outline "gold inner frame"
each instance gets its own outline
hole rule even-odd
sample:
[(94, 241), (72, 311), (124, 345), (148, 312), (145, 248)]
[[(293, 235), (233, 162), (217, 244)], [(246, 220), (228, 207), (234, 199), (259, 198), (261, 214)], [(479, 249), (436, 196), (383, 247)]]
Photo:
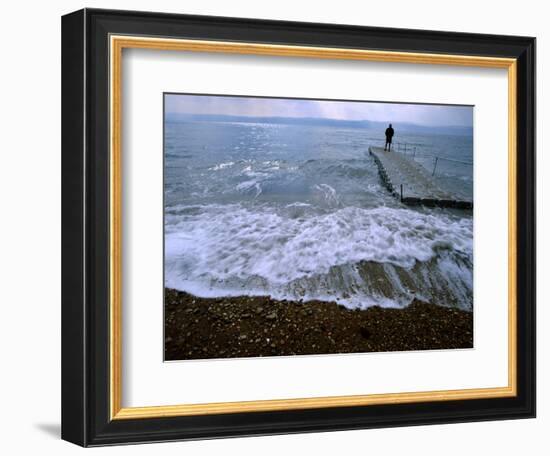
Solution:
[[(517, 287), (517, 197), (516, 192), (517, 170), (517, 145), (516, 141), (517, 115), (517, 59), (461, 55), (451, 55), (300, 46), (160, 38), (111, 35), (110, 41), (110, 263), (110, 419), (132, 419), (265, 411), (272, 411), (368, 405), (511, 397), (517, 395)], [(339, 396), (175, 405), (168, 406), (122, 407), (122, 334), (122, 237), (122, 147), (121, 143), (122, 109), (121, 99), (122, 93), (122, 51), (127, 48), (144, 49), (280, 56), (323, 59), (358, 60), (496, 68), (508, 69), (508, 282), (508, 385), (503, 387), (343, 396)]]

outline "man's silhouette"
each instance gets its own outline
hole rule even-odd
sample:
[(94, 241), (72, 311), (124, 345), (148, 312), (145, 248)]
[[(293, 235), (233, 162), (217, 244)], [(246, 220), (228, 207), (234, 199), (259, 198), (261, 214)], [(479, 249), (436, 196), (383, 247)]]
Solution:
[(389, 126), (385, 131), (386, 141), (384, 149), (385, 151), (388, 150), (388, 151), (391, 150), (392, 139), (394, 134), (394, 129), (392, 128), (392, 124), (389, 124)]

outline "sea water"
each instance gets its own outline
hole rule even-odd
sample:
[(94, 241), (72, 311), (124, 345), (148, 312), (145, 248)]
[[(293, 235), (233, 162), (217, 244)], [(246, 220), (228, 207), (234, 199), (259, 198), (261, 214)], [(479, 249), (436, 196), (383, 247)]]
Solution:
[[(369, 146), (381, 144), (382, 130), (327, 126), (205, 121), (181, 121), (165, 123), (165, 218), (165, 285), (203, 297), (253, 295), (268, 295), (276, 299), (336, 301), (350, 308), (373, 306), (404, 307), (416, 298), (442, 305), (471, 310), (473, 305), (473, 221), (471, 212), (448, 209), (406, 207), (383, 187), (375, 164), (368, 152)], [(436, 175), (444, 185), (469, 198), (472, 193), (472, 136), (397, 133), (394, 142), (407, 143), (407, 154), (428, 168), (432, 167), (429, 156), (447, 157), (457, 161), (438, 160)]]

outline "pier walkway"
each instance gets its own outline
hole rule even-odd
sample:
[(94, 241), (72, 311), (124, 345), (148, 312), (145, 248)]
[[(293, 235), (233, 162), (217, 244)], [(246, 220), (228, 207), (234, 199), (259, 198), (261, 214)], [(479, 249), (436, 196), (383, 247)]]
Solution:
[(473, 209), (473, 202), (462, 198), (442, 188), (426, 168), (403, 154), (391, 151), (385, 151), (380, 147), (370, 147), (369, 152), (373, 157), (378, 167), (381, 178), (388, 190), (405, 204), (446, 207), (453, 207), (463, 209)]

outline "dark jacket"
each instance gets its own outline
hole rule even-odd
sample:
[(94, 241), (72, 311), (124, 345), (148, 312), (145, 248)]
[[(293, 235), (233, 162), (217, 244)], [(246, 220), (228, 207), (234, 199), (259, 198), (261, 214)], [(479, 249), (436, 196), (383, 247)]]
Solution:
[(386, 138), (391, 140), (394, 134), (394, 129), (392, 127), (388, 127), (385, 131), (385, 134)]

